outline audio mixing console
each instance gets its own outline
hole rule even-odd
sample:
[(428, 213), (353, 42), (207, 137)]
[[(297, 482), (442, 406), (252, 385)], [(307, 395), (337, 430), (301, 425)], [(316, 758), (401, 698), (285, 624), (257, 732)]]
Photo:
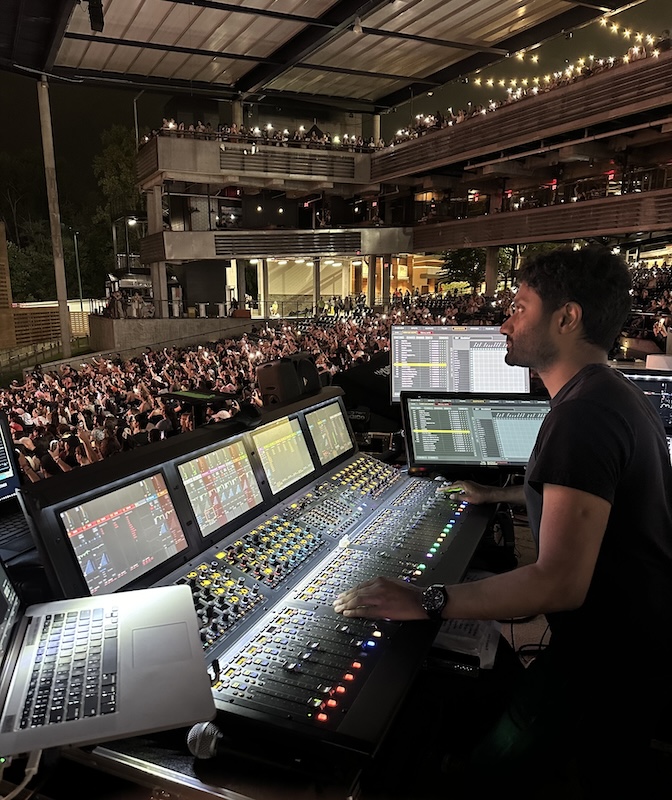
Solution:
[(338, 388), (326, 388), (319, 395), (270, 412), (248, 429), (239, 423), (197, 431), (82, 470), (71, 480), (54, 478), (31, 486), (24, 499), (49, 579), (60, 596), (105, 593), (176, 583), (190, 586), (216, 705), (222, 717), (277, 734), (286, 733), (368, 754), (376, 751), (438, 629), (438, 622), (393, 623), (347, 619), (333, 613), (333, 601), (342, 590), (380, 575), (425, 585), (460, 581), (495, 509), (471, 506), (436, 495), (437, 482), (417, 477), (358, 450)]
[[(451, 565), (451, 547), (461, 535), (476, 543), (485, 526), (484, 511), (437, 496), (435, 481), (412, 477), (368, 455), (358, 454), (323, 480), (295, 495), (261, 519), (254, 520), (234, 541), (210, 549), (187, 571), (171, 580), (191, 585), (218, 709), (312, 734), (355, 749), (374, 750), (420, 662), (417, 654), (429, 648), (437, 627), (430, 623), (404, 624), (343, 618), (332, 611), (332, 602), (343, 589), (379, 575), (423, 583), (459, 580), (467, 562), (458, 546)], [(387, 686), (387, 703), (379, 703), (381, 674), (390, 671), (394, 673)]]

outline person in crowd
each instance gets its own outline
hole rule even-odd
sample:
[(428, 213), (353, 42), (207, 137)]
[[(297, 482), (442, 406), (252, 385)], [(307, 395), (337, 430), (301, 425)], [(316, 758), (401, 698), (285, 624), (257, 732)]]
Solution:
[[(500, 696), (502, 714), (464, 754), (468, 774), (492, 779), (498, 787), (518, 785), (522, 773), (528, 781), (550, 769), (559, 771), (573, 761), (586, 796), (655, 796), (656, 779), (650, 745), (659, 711), (672, 701), (668, 670), (672, 651), (672, 469), (661, 419), (646, 396), (607, 363), (607, 355), (629, 312), (631, 280), (625, 261), (605, 247), (587, 247), (577, 251), (564, 247), (529, 260), (520, 271), (514, 310), (500, 328), (507, 338), (507, 363), (535, 369), (551, 396), (551, 410), (542, 425), (526, 471), (524, 486), (488, 487), (468, 481), (456, 481), (446, 491), (471, 503), (498, 502), (525, 503), (537, 551), (537, 562), (476, 581), (427, 587), (378, 577), (346, 590), (334, 601), (335, 611), (347, 617), (400, 620), (449, 619), (505, 619), (545, 614), (551, 631), (551, 642)], [(623, 658), (632, 631), (646, 647), (645, 659)], [(445, 725), (459, 731), (461, 725), (452, 717)]]

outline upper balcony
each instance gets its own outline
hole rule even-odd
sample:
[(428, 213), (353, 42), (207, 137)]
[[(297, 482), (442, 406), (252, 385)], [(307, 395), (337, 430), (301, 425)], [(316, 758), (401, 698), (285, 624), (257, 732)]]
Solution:
[(621, 65), (562, 87), (521, 100), (449, 127), (427, 133), (419, 138), (387, 148), (372, 155), (371, 181), (384, 182), (408, 176), (426, 174), (450, 165), (473, 166), (493, 158), (515, 157), (522, 152), (562, 144), (574, 138), (582, 140), (591, 135), (603, 135), (617, 127), (622, 129), (629, 124), (664, 124), (672, 101), (672, 52), (665, 52), (660, 55)]
[(436, 253), (446, 250), (470, 247), (498, 246), (560, 240), (565, 241), (598, 236), (617, 237), (639, 234), (668, 233), (672, 227), (672, 188), (583, 201), (546, 207), (492, 214), (473, 218), (418, 226), (413, 229), (413, 246), (415, 252)]
[(172, 132), (168, 135), (155, 136), (142, 146), (137, 157), (137, 179), (143, 190), (168, 180), (210, 185), (282, 189), (286, 191), (311, 191), (341, 187), (344, 194), (350, 194), (367, 186), (370, 182), (370, 155), (366, 153), (310, 147), (303, 143), (288, 142), (271, 145), (245, 141), (222, 141), (217, 138), (194, 137), (186, 133)]

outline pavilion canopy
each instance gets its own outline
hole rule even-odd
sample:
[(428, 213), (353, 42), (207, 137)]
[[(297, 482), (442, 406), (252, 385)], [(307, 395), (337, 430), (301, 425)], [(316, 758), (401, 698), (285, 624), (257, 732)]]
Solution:
[(0, 69), (47, 74), (54, 78), (173, 92), (187, 91), (225, 100), (261, 101), (289, 99), (342, 107), (354, 111), (383, 112), (502, 59), (635, 3), (624, 0), (579, 1), (569, 0), (379, 0), (95, 0), (1, 0), (0, 5)]

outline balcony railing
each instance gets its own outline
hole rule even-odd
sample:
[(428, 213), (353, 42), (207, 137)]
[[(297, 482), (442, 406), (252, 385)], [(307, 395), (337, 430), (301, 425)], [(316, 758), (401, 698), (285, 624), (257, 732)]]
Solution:
[(440, 167), (494, 154), (547, 139), (638, 114), (658, 110), (664, 115), (672, 101), (672, 51), (660, 55), (620, 66), (569, 85), (501, 107), (494, 111), (424, 135), (417, 139), (387, 148), (372, 155), (371, 180), (378, 182), (419, 173), (425, 174)]
[(368, 184), (370, 180), (370, 150), (359, 148), (291, 143), (264, 144), (239, 137), (234, 141), (218, 139), (214, 134), (208, 139), (204, 133), (201, 138), (185, 138), (175, 134), (153, 137), (138, 151), (136, 166), (137, 178), (140, 183), (145, 183), (160, 173), (183, 181), (188, 174), (190, 180), (213, 184), (220, 175), (222, 182), (229, 183), (233, 180), (243, 185), (245, 178), (269, 178), (286, 182), (333, 182), (351, 184)]
[(630, 234), (636, 232), (668, 231), (672, 217), (672, 188), (656, 191), (575, 202), (543, 208), (537, 208), (509, 213), (498, 213), (476, 218), (417, 226), (413, 231), (414, 252), (432, 253), (467, 247), (501, 246), (508, 244), (578, 239), (586, 237)]

